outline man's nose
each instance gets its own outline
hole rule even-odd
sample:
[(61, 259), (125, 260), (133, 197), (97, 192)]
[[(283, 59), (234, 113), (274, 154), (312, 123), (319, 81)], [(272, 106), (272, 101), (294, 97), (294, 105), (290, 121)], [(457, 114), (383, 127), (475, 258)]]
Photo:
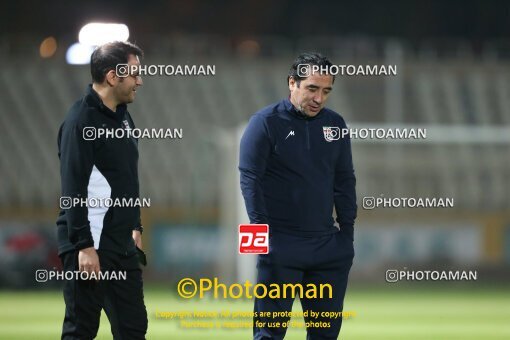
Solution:
[(318, 103), (316, 104), (321, 104), (323, 100), (323, 94), (316, 94), (313, 98), (314, 102)]
[(136, 84), (137, 86), (141, 86), (143, 85), (143, 81), (141, 76), (137, 76), (136, 80)]

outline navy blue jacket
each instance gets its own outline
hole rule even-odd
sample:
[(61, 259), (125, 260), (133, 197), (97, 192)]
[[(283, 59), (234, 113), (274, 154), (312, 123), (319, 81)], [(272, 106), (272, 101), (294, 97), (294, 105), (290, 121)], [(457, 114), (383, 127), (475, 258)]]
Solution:
[[(251, 223), (269, 224), (271, 230), (304, 236), (321, 236), (337, 232), (332, 215), (335, 207), (340, 230), (353, 239), (353, 227), (357, 212), (355, 185), (355, 178), (352, 160), (350, 139), (347, 134), (344, 138), (339, 138), (338, 131), (346, 127), (345, 121), (340, 115), (324, 107), (315, 117), (305, 117), (298, 113), (289, 100), (285, 99), (261, 110), (252, 116), (241, 140), (239, 165), (241, 188), (249, 218)], [(329, 134), (334, 129), (333, 135)]]

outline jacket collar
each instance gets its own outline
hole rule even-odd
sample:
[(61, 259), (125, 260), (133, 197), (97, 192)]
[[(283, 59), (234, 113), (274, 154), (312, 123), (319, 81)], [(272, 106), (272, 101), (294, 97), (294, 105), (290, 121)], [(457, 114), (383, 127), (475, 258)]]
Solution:
[(96, 108), (101, 112), (115, 119), (119, 120), (123, 119), (124, 115), (127, 110), (127, 104), (122, 104), (118, 105), (115, 112), (113, 111), (105, 105), (97, 92), (92, 88), (92, 84), (89, 84), (86, 90), (85, 100), (92, 106)]

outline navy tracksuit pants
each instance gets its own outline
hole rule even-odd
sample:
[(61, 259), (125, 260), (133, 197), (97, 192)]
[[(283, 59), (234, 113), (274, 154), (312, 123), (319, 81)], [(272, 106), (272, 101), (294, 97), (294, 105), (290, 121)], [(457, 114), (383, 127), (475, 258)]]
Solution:
[[(308, 299), (304, 296), (301, 300), (303, 311), (310, 310), (317, 312), (343, 312), (343, 304), (348, 278), (354, 255), (353, 242), (351, 238), (342, 232), (318, 237), (300, 237), (271, 230), (269, 244), (269, 254), (259, 255), (257, 265), (258, 272), (257, 279), (258, 283), (264, 283), (268, 287), (272, 282), (280, 285), (301, 283), (304, 293), (309, 282), (315, 284), (319, 293), (319, 284), (329, 284), (333, 287), (331, 300), (326, 289), (324, 298)], [(294, 299), (290, 297), (275, 299), (267, 297), (261, 299), (255, 299), (254, 311), (258, 313), (254, 320), (254, 327), (253, 331), (255, 340), (270, 339), (283, 339), (288, 329), (281, 327), (256, 327), (257, 321), (267, 324), (277, 322), (288, 322), (290, 318), (286, 317), (275, 318), (259, 317), (259, 312), (274, 312), (291, 311)], [(342, 318), (312, 318), (308, 317), (303, 321), (316, 323), (321, 321), (330, 324), (330, 327), (307, 327), (307, 340), (330, 339), (337, 339), (341, 328)]]

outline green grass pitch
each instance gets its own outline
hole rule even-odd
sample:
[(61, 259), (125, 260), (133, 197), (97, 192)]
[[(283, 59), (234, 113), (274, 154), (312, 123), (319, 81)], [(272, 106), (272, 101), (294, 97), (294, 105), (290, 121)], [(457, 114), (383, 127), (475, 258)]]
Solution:
[[(346, 298), (344, 310), (357, 312), (355, 318), (344, 320), (340, 339), (392, 339), (510, 339), (510, 289), (465, 289), (414, 287), (405, 288), (389, 285), (388, 287), (373, 289), (350, 288)], [(0, 339), (12, 340), (25, 339), (59, 339), (64, 307), (63, 300), (59, 291), (0, 291)], [(156, 311), (252, 311), (252, 302), (244, 300), (203, 300), (195, 299), (185, 300), (175, 296), (172, 289), (156, 288), (147, 288), (145, 293), (149, 319), (148, 339), (251, 339), (251, 329), (185, 329), (179, 326), (179, 321), (156, 318)], [(108, 320), (103, 313), (97, 339), (111, 339)], [(286, 340), (305, 339), (305, 329), (290, 328)], [(294, 311), (300, 311), (300, 303), (296, 301)]]

